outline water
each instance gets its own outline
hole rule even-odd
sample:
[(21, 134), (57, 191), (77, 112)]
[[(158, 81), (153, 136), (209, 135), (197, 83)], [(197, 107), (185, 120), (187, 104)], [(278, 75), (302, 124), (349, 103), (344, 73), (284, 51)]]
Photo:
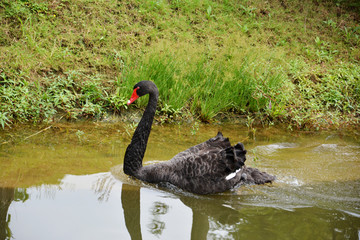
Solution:
[(144, 164), (167, 160), (180, 151), (211, 137), (221, 130), (234, 144), (238, 141), (244, 142), (248, 152), (247, 165), (259, 168), (277, 176), (277, 180), (272, 185), (254, 186), (244, 186), (221, 194), (202, 196), (187, 193), (178, 189), (148, 184), (130, 178), (123, 174), (121, 165), (125, 150), (130, 138), (127, 133), (133, 131), (128, 124), (58, 124), (41, 132), (34, 128), (8, 130), (0, 132), (0, 239), (177, 239), (360, 239), (360, 135), (356, 132), (290, 133), (278, 128), (259, 129), (255, 132), (235, 125), (200, 125), (199, 130), (184, 126), (154, 126)]

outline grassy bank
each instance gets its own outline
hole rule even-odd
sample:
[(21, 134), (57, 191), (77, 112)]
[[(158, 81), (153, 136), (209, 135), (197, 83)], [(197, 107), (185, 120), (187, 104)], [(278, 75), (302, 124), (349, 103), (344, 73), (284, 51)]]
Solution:
[[(64, 0), (47, 1), (37, 0), (1, 0), (0, 5), (1, 26), (0, 31), (0, 125), (5, 127), (17, 122), (29, 122), (34, 123), (59, 119), (102, 118), (109, 113), (122, 113), (126, 108), (126, 103), (136, 82), (146, 79), (155, 81), (160, 90), (159, 121), (167, 121), (191, 118), (209, 121), (220, 115), (245, 115), (264, 124), (282, 122), (293, 128), (317, 129), (359, 124), (360, 111), (360, 49), (359, 4), (355, 1), (297, 1), (275, 0), (266, 2), (258, 0), (240, 1), (150, 1), (80, 0), (76, 1)], [(136, 103), (136, 107), (143, 107), (145, 99)]]

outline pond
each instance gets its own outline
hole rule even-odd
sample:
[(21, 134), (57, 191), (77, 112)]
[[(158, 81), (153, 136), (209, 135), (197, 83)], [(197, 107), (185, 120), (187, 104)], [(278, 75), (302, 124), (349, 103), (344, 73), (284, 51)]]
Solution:
[(122, 172), (122, 163), (125, 150), (130, 141), (133, 128), (131, 124), (87, 123), (59, 124), (47, 128), (21, 127), (0, 131), (0, 239), (137, 239), (360, 239), (360, 136), (358, 132), (290, 132), (277, 127), (251, 129), (233, 124), (203, 125), (196, 126), (176, 125), (153, 126), (144, 162), (148, 164), (169, 159), (177, 153), (216, 135), (219, 130), (231, 140), (232, 144), (243, 142), (248, 152), (246, 164), (277, 176), (277, 180), (273, 184), (244, 186), (219, 194), (201, 196), (162, 186), (147, 184), (130, 178)]

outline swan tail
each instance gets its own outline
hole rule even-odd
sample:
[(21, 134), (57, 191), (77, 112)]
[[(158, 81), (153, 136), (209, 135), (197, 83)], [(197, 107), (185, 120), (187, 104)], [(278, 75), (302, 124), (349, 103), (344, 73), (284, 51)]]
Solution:
[(259, 169), (253, 168), (245, 168), (242, 174), (242, 182), (246, 184), (262, 184), (269, 183), (273, 182), (276, 178), (276, 177), (265, 172), (261, 172)]
[(225, 149), (226, 161), (226, 163), (225, 163), (229, 173), (233, 173), (236, 172), (244, 166), (246, 159), (246, 151), (243, 144), (241, 143), (239, 143), (234, 146), (229, 147)]

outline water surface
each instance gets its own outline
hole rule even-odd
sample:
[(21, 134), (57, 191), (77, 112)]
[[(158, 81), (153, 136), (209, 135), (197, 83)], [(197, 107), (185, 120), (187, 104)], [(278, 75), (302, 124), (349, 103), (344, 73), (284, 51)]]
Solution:
[(37, 127), (2, 131), (0, 137), (0, 239), (207, 239), (360, 239), (360, 137), (358, 133), (334, 132), (310, 133), (289, 132), (276, 128), (259, 129), (255, 132), (236, 125), (200, 125), (198, 130), (184, 125), (154, 126), (145, 158), (145, 164), (166, 160), (183, 150), (214, 136), (220, 129), (234, 144), (239, 141), (244, 142), (248, 152), (247, 165), (259, 168), (277, 176), (277, 180), (272, 184), (260, 186), (243, 186), (221, 194), (202, 196), (187, 193), (175, 188), (148, 184), (127, 177), (122, 171), (123, 155), (133, 130), (129, 124), (58, 124), (40, 133)]

